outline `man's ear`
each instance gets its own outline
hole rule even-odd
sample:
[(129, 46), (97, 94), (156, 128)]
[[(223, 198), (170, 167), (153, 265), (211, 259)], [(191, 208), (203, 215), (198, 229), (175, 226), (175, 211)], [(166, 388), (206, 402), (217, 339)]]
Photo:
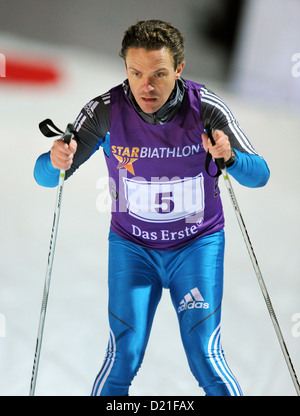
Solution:
[(178, 66), (175, 72), (175, 79), (177, 79), (181, 76), (183, 69), (185, 65), (185, 61), (184, 61), (179, 65)]
[(128, 70), (127, 65), (125, 59), (124, 61), (125, 71), (128, 78)]

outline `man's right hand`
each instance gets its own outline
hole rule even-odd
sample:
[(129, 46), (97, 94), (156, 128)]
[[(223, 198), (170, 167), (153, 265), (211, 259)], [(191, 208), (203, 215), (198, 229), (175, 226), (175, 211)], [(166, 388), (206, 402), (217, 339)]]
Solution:
[(61, 170), (69, 170), (73, 162), (73, 158), (75, 153), (77, 149), (77, 142), (72, 139), (69, 145), (62, 140), (60, 138), (59, 140), (55, 140), (51, 149), (50, 156), (51, 162), (54, 167)]

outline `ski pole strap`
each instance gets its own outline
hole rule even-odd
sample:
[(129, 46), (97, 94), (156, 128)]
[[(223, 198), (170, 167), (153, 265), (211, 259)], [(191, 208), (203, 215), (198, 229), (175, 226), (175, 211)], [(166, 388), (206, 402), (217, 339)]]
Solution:
[[(207, 171), (208, 175), (215, 178), (221, 175), (221, 169), (224, 169), (225, 167), (224, 159), (215, 159), (215, 163), (217, 167), (217, 172), (214, 174), (210, 173), (209, 167), (212, 159), (213, 159), (211, 154), (209, 153), (211, 152), (207, 152), (206, 156), (205, 165), (206, 173)], [(207, 134), (210, 139), (213, 146), (215, 145), (215, 142), (212, 135), (211, 129), (206, 129)]]
[[(52, 137), (57, 136), (63, 134), (63, 131), (62, 131), (56, 126), (55, 125), (51, 119), (46, 119), (39, 123), (39, 128), (43, 135), (47, 137)], [(52, 128), (53, 130), (50, 129)]]
[(212, 155), (208, 152), (207, 151), (205, 163), (205, 168), (208, 175), (215, 178), (221, 175), (221, 171), (218, 166), (216, 162), (216, 159), (215, 161), (217, 168), (217, 172), (214, 174), (210, 173), (209, 167), (212, 159)]
[(68, 124), (64, 133), (62, 130), (61, 130), (55, 125), (51, 119), (46, 119), (39, 123), (39, 128), (43, 135), (47, 137), (50, 137), (61, 136), (61, 138), (65, 143), (69, 144), (71, 140), (73, 137), (77, 137), (75, 130), (72, 124)]

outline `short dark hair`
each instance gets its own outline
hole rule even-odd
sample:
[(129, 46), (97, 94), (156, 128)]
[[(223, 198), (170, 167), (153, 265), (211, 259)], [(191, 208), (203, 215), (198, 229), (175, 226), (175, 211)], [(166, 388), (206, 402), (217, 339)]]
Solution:
[(126, 60), (126, 56), (127, 52), (130, 47), (137, 48), (143, 48), (147, 50), (158, 50), (164, 47), (169, 49), (173, 58), (175, 70), (184, 60), (184, 37), (181, 32), (169, 23), (159, 20), (150, 19), (152, 20), (139, 21), (134, 25), (131, 26), (125, 31), (122, 43), (122, 47), (120, 53), (120, 57)]

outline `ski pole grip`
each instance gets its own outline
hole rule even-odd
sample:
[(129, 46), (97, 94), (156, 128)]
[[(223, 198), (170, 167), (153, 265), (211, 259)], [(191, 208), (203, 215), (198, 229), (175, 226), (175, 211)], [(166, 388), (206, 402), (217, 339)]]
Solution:
[[(225, 169), (225, 163), (223, 158), (214, 159), (217, 166), (220, 170)], [(213, 146), (215, 145), (215, 141), (213, 137), (211, 129), (206, 129), (207, 133), (208, 136), (211, 141), (211, 142)]]
[(64, 133), (61, 138), (65, 143), (69, 144), (74, 135), (73, 132), (74, 128), (72, 124), (68, 124), (66, 129)]

